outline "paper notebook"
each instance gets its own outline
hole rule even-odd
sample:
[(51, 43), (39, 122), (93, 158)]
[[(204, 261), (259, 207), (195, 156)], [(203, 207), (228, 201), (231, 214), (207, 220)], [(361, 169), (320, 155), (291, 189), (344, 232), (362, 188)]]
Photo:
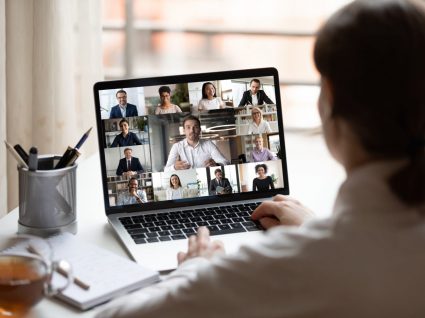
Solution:
[[(73, 275), (90, 286), (87, 291), (74, 283), (69, 286), (66, 290), (55, 296), (68, 303), (83, 310), (96, 306), (113, 298), (152, 284), (159, 281), (159, 273), (139, 265), (134, 262), (101, 248), (78, 239), (73, 235), (69, 233), (62, 233), (47, 239), (50, 243), (54, 250), (54, 260), (63, 259), (69, 262), (72, 266)], [(53, 281), (54, 286), (61, 286), (66, 282), (66, 278), (54, 272)], [(17, 245), (7, 250), (7, 252), (14, 252), (25, 251), (26, 247), (22, 245)]]

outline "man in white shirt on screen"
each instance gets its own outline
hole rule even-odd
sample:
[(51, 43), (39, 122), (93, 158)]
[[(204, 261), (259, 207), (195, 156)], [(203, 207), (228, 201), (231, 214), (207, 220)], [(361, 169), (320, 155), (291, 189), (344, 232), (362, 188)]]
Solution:
[(217, 147), (212, 141), (200, 139), (201, 128), (199, 119), (195, 116), (189, 115), (183, 120), (183, 126), (186, 137), (185, 139), (173, 145), (170, 151), (164, 171), (184, 170), (184, 169), (208, 167), (220, 165), (225, 165), (229, 163), (227, 159), (223, 156)]

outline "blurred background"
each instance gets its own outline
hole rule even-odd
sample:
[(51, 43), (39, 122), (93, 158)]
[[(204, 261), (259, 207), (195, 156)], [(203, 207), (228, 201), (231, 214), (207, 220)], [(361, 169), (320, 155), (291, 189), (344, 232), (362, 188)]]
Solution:
[[(319, 91), (319, 77), (313, 65), (312, 52), (316, 31), (331, 14), (350, 1), (340, 0), (158, 0), (0, 0), (0, 139), (19, 144), (25, 149), (36, 146), (41, 154), (53, 153), (62, 154), (67, 147), (74, 144), (88, 128), (95, 125), (92, 87), (95, 82), (104, 80), (265, 67), (275, 67), (279, 71), (289, 171), (300, 171), (300, 177), (291, 179), (291, 193), (302, 195), (304, 188), (303, 165), (316, 169), (311, 165), (317, 163), (324, 175), (329, 168), (329, 176), (334, 175), (335, 163), (329, 159), (320, 134), (320, 122), (316, 108)], [(2, 148), (0, 155), (0, 217), (18, 206), (18, 177), (15, 159)], [(83, 146), (84, 157), (98, 152), (97, 140), (94, 133)], [(319, 181), (310, 188), (323, 187)], [(308, 134), (310, 139), (303, 139)]]

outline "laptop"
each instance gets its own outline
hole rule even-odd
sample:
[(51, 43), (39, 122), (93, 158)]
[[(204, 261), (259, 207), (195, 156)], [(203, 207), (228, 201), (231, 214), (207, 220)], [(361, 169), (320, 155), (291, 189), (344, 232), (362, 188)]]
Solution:
[(283, 127), (281, 98), (278, 73), (275, 68), (251, 69), (98, 82), (94, 86), (94, 92), (104, 200), (106, 216), (115, 233), (132, 258), (138, 263), (159, 271), (167, 271), (177, 267), (177, 252), (187, 250), (187, 238), (194, 234), (199, 226), (208, 226), (213, 239), (223, 240), (227, 253), (235, 252), (243, 243), (255, 243), (261, 233), (261, 227), (251, 220), (250, 215), (261, 202), (277, 194), (289, 194), (289, 189)]

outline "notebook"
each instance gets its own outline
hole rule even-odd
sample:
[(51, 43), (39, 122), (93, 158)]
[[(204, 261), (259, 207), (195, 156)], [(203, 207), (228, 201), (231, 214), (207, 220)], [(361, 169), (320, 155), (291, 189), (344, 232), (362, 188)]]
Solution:
[[(65, 232), (47, 239), (54, 251), (54, 260), (66, 260), (71, 264), (73, 275), (86, 285), (89, 285), (88, 289), (83, 288), (74, 283), (61, 293), (56, 295), (56, 297), (82, 310), (85, 310), (105, 302), (111, 299), (159, 281), (159, 276), (158, 272), (145, 268), (125, 258), (119, 256), (106, 250), (78, 239), (74, 235)], [(6, 250), (8, 252), (27, 252), (28, 242), (22, 242), (19, 244)], [(53, 286), (64, 286), (67, 278), (55, 272), (53, 276)], [(38, 252), (44, 256), (43, 250), (41, 248)]]
[[(195, 233), (199, 226), (208, 226), (212, 237), (223, 241), (228, 252), (236, 251), (242, 243), (256, 242), (262, 228), (250, 219), (252, 212), (262, 201), (270, 199), (274, 194), (289, 194), (289, 190), (279, 77), (276, 68), (253, 69), (97, 82), (94, 86), (94, 94), (103, 189), (106, 217), (122, 243), (135, 261), (147, 267), (160, 271), (170, 270), (177, 266), (176, 253), (187, 249), (187, 238)], [(221, 174), (225, 191), (217, 191), (216, 174)]]

